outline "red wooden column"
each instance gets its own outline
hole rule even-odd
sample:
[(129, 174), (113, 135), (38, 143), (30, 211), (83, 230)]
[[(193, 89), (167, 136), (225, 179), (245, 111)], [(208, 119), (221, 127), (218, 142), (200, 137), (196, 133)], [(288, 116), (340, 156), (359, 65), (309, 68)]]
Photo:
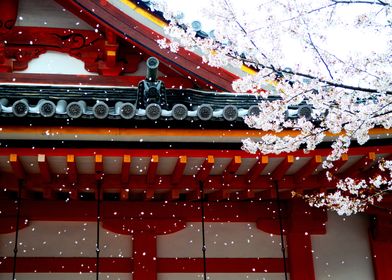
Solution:
[(133, 280), (147, 280), (145, 279), (153, 280), (157, 280), (157, 252), (156, 235), (149, 233), (138, 232), (133, 234), (133, 264), (134, 262)]
[(157, 235), (169, 234), (184, 229), (186, 225), (185, 221), (175, 219), (167, 218), (157, 219), (141, 218), (138, 220), (108, 219), (102, 222), (102, 227), (113, 232), (121, 234), (127, 234), (132, 236), (133, 250), (132, 258), (134, 267), (132, 280), (157, 280)]
[(372, 221), (371, 219), (371, 224), (369, 232), (369, 238), (372, 255), (374, 273), (375, 275), (375, 280), (388, 280), (392, 279), (392, 216), (384, 214), (376, 215)]
[(315, 274), (313, 260), (311, 238), (311, 234), (325, 234), (325, 223), (327, 219), (326, 212), (319, 209), (309, 207), (304, 201), (298, 199), (294, 199), (290, 202), (288, 232), (286, 236), (288, 252), (288, 264), (291, 280), (315, 280)]
[(295, 232), (287, 234), (288, 259), (290, 275), (290, 280), (315, 280), (315, 274), (314, 269), (312, 251), (311, 253), (312, 247), (311, 242), (310, 235), (306, 235), (301, 232)]

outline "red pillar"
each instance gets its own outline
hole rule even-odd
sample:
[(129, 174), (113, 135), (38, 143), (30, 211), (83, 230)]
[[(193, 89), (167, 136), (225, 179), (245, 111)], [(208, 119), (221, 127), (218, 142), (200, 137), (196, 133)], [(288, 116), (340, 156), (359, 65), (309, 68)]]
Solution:
[(287, 236), (288, 258), (288, 265), (290, 273), (290, 280), (315, 280), (315, 274), (313, 260), (312, 252), (311, 237), (303, 232), (299, 232), (297, 233), (289, 233)]
[(326, 230), (325, 225), (327, 218), (326, 212), (322, 210), (314, 208), (311, 208), (302, 200), (295, 199), (291, 201), (289, 209), (289, 218), (288, 231), (286, 236), (288, 252), (288, 265), (290, 273), (290, 280), (315, 280), (315, 275), (312, 251), (311, 236), (313, 234), (325, 234)]
[(383, 213), (376, 216), (371, 220), (371, 224), (369, 232), (369, 238), (372, 255), (374, 275), (375, 275), (375, 280), (388, 280), (392, 279), (392, 219), (390, 216)]
[(370, 239), (371, 251), (372, 251), (373, 267), (375, 276), (375, 280), (388, 280), (392, 279), (392, 243), (385, 242), (372, 239)]
[(156, 236), (150, 233), (144, 233), (141, 232), (133, 234), (133, 261), (134, 265), (133, 280), (157, 280), (157, 257), (156, 240)]
[(102, 224), (103, 228), (119, 234), (127, 234), (132, 236), (133, 250), (133, 254), (132, 256), (134, 269), (132, 280), (157, 280), (157, 235), (169, 234), (184, 229), (186, 225), (185, 221), (170, 218), (166, 219), (140, 219), (140, 216), (138, 220), (128, 219), (129, 220), (117, 219), (105, 219)]

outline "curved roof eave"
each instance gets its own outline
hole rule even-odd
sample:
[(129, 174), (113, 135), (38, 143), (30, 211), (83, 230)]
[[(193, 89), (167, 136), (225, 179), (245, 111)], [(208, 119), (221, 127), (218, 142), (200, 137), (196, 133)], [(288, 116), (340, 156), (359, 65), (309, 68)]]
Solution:
[(107, 1), (69, 0), (56, 0), (61, 4), (75, 12), (78, 15), (82, 14), (91, 21), (97, 22), (100, 26), (104, 26), (122, 38), (140, 48), (148, 54), (156, 57), (165, 64), (186, 76), (196, 80), (203, 86), (219, 90), (231, 92), (233, 91), (231, 84), (238, 77), (225, 69), (212, 67), (202, 62), (202, 58), (198, 55), (192, 52), (182, 49), (175, 53), (161, 49), (156, 41), (164, 37), (150, 28), (140, 21), (132, 17)]

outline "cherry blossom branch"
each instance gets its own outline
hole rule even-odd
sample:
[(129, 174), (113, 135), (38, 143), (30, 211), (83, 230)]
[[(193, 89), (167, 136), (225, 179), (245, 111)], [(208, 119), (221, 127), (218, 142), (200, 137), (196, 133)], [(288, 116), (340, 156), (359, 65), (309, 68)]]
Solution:
[[(297, 19), (305, 15), (308, 15), (313, 13), (318, 12), (324, 9), (331, 8), (329, 7), (334, 7), (338, 4), (336, 3), (333, 3), (317, 8), (301, 13), (294, 17), (292, 17), (288, 19), (281, 21), (280, 22), (282, 23), (294, 20), (295, 19)], [(260, 30), (260, 28), (252, 31), (252, 32), (255, 31)]]
[(318, 207), (326, 207), (329, 209), (334, 210), (340, 215), (349, 215), (365, 211), (370, 206), (377, 207), (376, 202), (381, 202), (385, 194), (392, 192), (392, 161), (381, 160), (379, 163), (379, 168), (383, 173), (367, 180), (361, 180), (350, 178), (338, 181), (336, 191), (329, 193), (321, 193), (310, 195), (304, 195), (292, 192), (293, 197), (299, 197), (307, 201), (311, 206)]
[[(228, 4), (227, 0), (224, 0), (225, 3), (227, 8), (228, 8), (233, 18), (234, 18), (237, 25), (244, 34), (246, 37), (248, 34), (248, 33), (243, 26), (237, 19), (233, 10), (229, 3)], [(255, 42), (251, 39), (250, 40), (250, 41), (254, 48), (258, 50), (265, 59), (268, 59), (266, 55), (259, 49)], [(272, 69), (274, 69), (274, 68), (271, 64)]]
[(373, 1), (356, 1), (354, 0), (350, 1), (332, 0), (330, 0), (334, 3), (339, 4), (369, 4), (374, 5), (387, 6), (391, 6), (391, 4), (383, 2), (383, 1), (378, 0), (377, 2)]
[[(379, 90), (372, 88), (368, 88), (348, 85), (346, 84), (329, 81), (322, 78), (318, 77), (308, 74), (296, 71), (287, 68), (281, 69), (283, 68), (274, 68), (270, 66), (248, 59), (230, 54), (227, 54), (228, 57), (241, 61), (245, 64), (249, 64), (253, 65), (258, 68), (264, 68), (269, 69), (275, 72), (276, 73), (283, 73), (291, 75), (295, 75), (313, 80), (315, 80), (321, 83), (334, 87), (346, 89), (350, 90), (359, 91), (370, 93), (377, 93), (380, 91)], [(392, 94), (392, 91), (386, 91), (385, 94), (390, 95)]]
[(315, 51), (323, 64), (328, 72), (331, 79), (333, 80), (334, 78), (328, 65), (319, 51), (318, 47), (316, 47), (314, 43), (310, 34), (308, 33), (307, 33), (309, 40), (309, 42), (312, 47)]
[[(258, 71), (253, 75), (246, 75), (233, 82), (233, 89), (237, 92), (250, 92), (258, 94), (262, 97), (259, 104), (260, 112), (259, 116), (247, 116), (244, 121), (251, 127), (269, 132), (257, 141), (250, 139), (243, 139), (243, 149), (249, 152), (275, 153), (313, 150), (325, 139), (327, 132), (335, 136), (332, 140), (330, 153), (323, 162), (323, 168), (333, 168), (333, 162), (341, 158), (342, 154), (347, 152), (354, 138), (360, 146), (370, 139), (369, 130), (375, 127), (382, 127), (389, 130), (392, 126), (392, 90), (390, 28), (381, 22), (389, 20), (387, 13), (391, 6), (390, 1), (327, 1), (320, 7), (310, 0), (306, 3), (283, 0), (268, 3), (248, 9), (228, 0), (213, 1), (207, 12), (210, 17), (216, 20), (214, 37), (202, 38), (188, 25), (181, 25), (175, 18), (169, 25), (166, 31), (175, 41), (159, 40), (160, 46), (176, 52), (180, 46), (191, 50), (196, 49), (202, 52), (203, 62), (215, 67), (223, 67), (230, 65), (237, 67), (244, 65), (253, 67)], [(344, 214), (362, 211), (387, 192), (385, 187), (375, 190), (374, 186), (386, 178), (377, 177), (364, 182), (349, 178), (337, 182), (337, 191), (317, 203)], [(380, 44), (369, 50), (359, 48), (364, 44), (354, 43), (349, 49), (336, 47), (336, 39), (332, 34), (336, 34), (337, 30), (363, 39), (366, 34), (370, 37), (380, 38)], [(369, 4), (364, 13), (362, 8), (347, 17), (343, 15), (348, 4)], [(299, 116), (299, 109), (304, 102), (309, 106), (311, 117), (307, 119)], [(281, 136), (276, 133), (289, 129), (300, 132), (295, 136)], [(277, 95), (281, 98), (267, 101), (268, 95)], [(381, 168), (392, 170), (392, 162)], [(257, 29), (251, 26), (258, 26), (264, 16), (263, 26)], [(365, 197), (358, 196), (357, 187), (361, 190)], [(237, 10), (248, 17), (237, 17)], [(386, 10), (386, 15), (380, 14), (378, 10)], [(315, 43), (320, 41), (325, 42), (321, 47)], [(298, 54), (293, 56), (291, 45)], [(282, 67), (289, 64), (293, 69)], [(390, 175), (386, 182), (391, 182)], [(288, 21), (283, 18), (291, 17)]]

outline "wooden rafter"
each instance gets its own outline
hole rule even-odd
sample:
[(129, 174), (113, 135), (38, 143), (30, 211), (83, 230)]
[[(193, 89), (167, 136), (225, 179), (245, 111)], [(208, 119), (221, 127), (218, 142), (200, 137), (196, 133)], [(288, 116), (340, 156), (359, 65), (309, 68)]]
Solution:
[(178, 184), (182, 177), (187, 163), (187, 156), (183, 155), (178, 157), (176, 165), (172, 175), (172, 183), (174, 184)]
[(229, 164), (226, 168), (223, 173), (223, 181), (227, 184), (229, 183), (232, 178), (233, 180), (234, 175), (237, 171), (241, 165), (242, 161), (241, 156), (234, 156), (230, 163)]
[(51, 174), (47, 160), (45, 154), (38, 154), (37, 158), (40, 171), (41, 176), (44, 182), (47, 183), (51, 181)]
[(197, 181), (204, 181), (210, 173), (211, 170), (215, 162), (215, 160), (214, 156), (210, 155), (208, 155), (206, 159), (204, 161), (198, 172), (195, 177)]
[(269, 161), (269, 160), (268, 156), (261, 156), (256, 163), (248, 173), (247, 178), (249, 183), (251, 183), (260, 176), (261, 173), (267, 165)]
[(345, 177), (355, 177), (361, 173), (369, 169), (376, 159), (376, 154), (373, 152), (371, 152), (366, 155), (363, 156), (356, 162), (341, 174), (340, 175), (340, 176)]
[(314, 172), (317, 168), (322, 162), (322, 156), (320, 155), (315, 155), (299, 170), (296, 172), (296, 176), (302, 178), (308, 177), (310, 175), (314, 173)]
[(10, 164), (12, 168), (13, 172), (17, 178), (21, 179), (25, 178), (26, 174), (26, 173), (21, 163), (17, 154), (10, 154), (9, 159)]
[(129, 180), (130, 168), (131, 164), (131, 160), (132, 160), (130, 155), (126, 154), (127, 155), (123, 155), (122, 165), (121, 172), (121, 180), (123, 184), (127, 184)]
[(288, 155), (275, 169), (272, 173), (271, 175), (272, 179), (276, 180), (280, 180), (285, 174), (290, 167), (291, 167), (294, 162), (294, 156), (290, 155)]
[(147, 183), (149, 184), (153, 184), (156, 182), (157, 176), (157, 171), (159, 160), (159, 156), (157, 155), (152, 155), (152, 157), (151, 157), (147, 173)]

